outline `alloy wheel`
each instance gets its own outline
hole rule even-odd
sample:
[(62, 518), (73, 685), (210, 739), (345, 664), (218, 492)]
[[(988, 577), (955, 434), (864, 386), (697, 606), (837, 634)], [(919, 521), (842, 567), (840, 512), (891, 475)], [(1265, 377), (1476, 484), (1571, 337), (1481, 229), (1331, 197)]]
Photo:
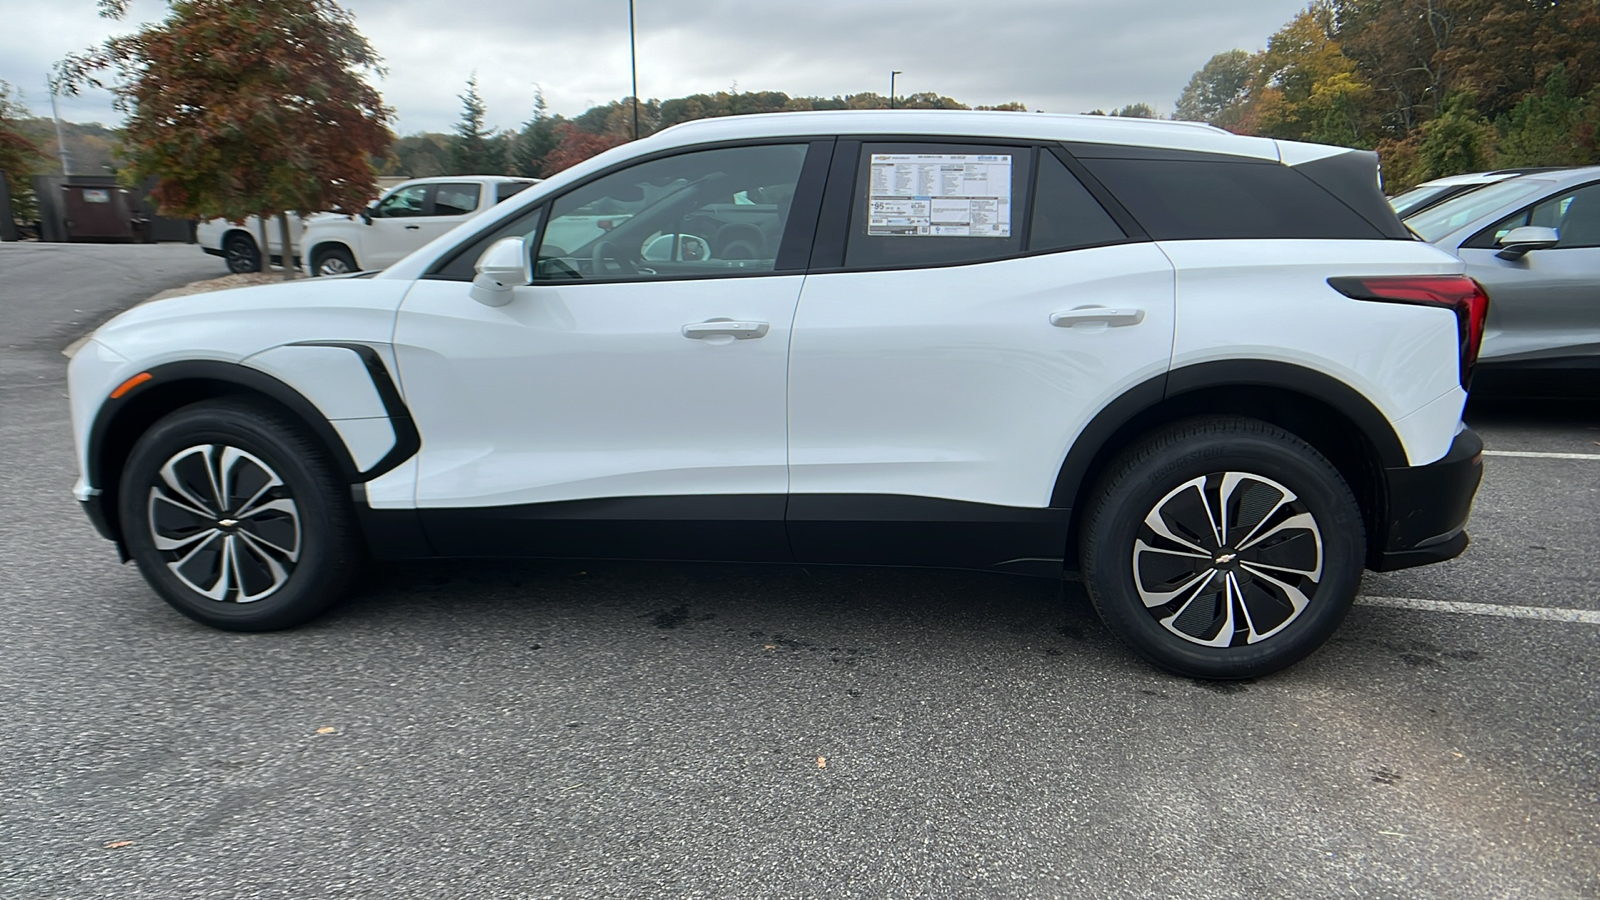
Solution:
[(301, 526), (299, 508), (283, 479), (262, 459), (242, 449), (224, 444), (200, 444), (183, 449), (164, 462), (149, 490), (147, 506), (149, 528), (156, 549), (173, 575), (194, 593), (216, 602), (249, 603), (271, 596), (288, 581), (301, 555)]
[(1135, 586), (1145, 608), (1162, 627), (1188, 642), (1209, 647), (1228, 647), (1254, 644), (1274, 636), (1297, 620), (1314, 599), (1323, 576), (1324, 544), (1318, 523), (1304, 503), (1284, 485), (1258, 474), (1230, 471), (1193, 478), (1166, 494), (1144, 518), (1131, 555)]
[(317, 268), (317, 274), (324, 276), (330, 276), (346, 274), (353, 270), (341, 256), (329, 256), (321, 261)]

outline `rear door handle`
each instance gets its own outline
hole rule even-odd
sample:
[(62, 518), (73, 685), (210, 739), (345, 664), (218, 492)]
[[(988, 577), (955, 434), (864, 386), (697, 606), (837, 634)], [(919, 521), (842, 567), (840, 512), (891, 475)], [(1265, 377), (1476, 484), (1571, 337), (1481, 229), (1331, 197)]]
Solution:
[(416, 225), (407, 225), (403, 227), (406, 230), (420, 230), (420, 226)]
[(1054, 312), (1050, 317), (1050, 324), (1060, 327), (1071, 327), (1078, 324), (1101, 323), (1114, 327), (1136, 325), (1143, 321), (1145, 314), (1144, 310), (1136, 308), (1110, 308), (1095, 306), (1087, 306), (1070, 310)]
[(692, 339), (702, 339), (718, 336), (727, 336), (742, 340), (756, 339), (765, 336), (769, 330), (769, 322), (737, 321), (722, 319), (715, 319), (704, 322), (684, 325), (681, 330), (684, 337)]

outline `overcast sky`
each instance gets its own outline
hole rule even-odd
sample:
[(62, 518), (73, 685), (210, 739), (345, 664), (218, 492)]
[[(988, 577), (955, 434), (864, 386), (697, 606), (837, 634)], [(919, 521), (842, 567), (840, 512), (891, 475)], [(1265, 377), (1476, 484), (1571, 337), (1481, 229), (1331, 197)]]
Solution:
[[(1080, 112), (1146, 101), (1166, 116), (1191, 75), (1215, 53), (1234, 48), (1255, 49), (1305, 5), (1305, 0), (1231, 0), (1225, 3), (1161, 0), (636, 0), (640, 97), (667, 98), (731, 88), (827, 96), (868, 91), (888, 94), (890, 70), (901, 70), (896, 93), (936, 92), (975, 106), (1017, 100), (1049, 112)], [(447, 131), (461, 114), (458, 96), (475, 70), (492, 127), (515, 127), (530, 116), (535, 83), (542, 86), (552, 111), (570, 115), (629, 94), (627, 0), (346, 0), (364, 34), (383, 57), (390, 73), (376, 83), (397, 114), (397, 132)], [(36, 114), (48, 115), (50, 100), (44, 84), (52, 62), (164, 14), (163, 0), (134, 0), (129, 18), (118, 23), (97, 17), (95, 0), (0, 0), (0, 79), (13, 83)], [(63, 119), (112, 123), (120, 120), (103, 90), (60, 101)]]

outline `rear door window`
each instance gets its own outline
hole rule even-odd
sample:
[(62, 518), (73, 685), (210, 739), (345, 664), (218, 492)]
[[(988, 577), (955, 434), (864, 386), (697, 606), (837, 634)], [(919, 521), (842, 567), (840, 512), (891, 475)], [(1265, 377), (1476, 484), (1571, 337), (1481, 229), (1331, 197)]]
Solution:
[(434, 215), (443, 216), (456, 216), (469, 214), (476, 210), (479, 201), (481, 185), (469, 183), (444, 183), (437, 186), (434, 203)]
[(995, 260), (1022, 253), (1033, 148), (1024, 146), (898, 142), (864, 144), (860, 154), (845, 252), (846, 269), (893, 268)]

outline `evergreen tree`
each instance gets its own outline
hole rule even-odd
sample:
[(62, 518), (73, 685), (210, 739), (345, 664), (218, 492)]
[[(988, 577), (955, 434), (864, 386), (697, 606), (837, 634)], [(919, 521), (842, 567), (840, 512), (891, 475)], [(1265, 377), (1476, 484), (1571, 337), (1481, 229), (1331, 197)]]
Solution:
[(467, 91), (459, 96), (463, 109), (451, 143), (450, 175), (493, 174), (504, 167), (503, 160), (495, 160), (495, 134), (485, 126), (486, 107), (478, 91), (475, 72), (467, 82)]

